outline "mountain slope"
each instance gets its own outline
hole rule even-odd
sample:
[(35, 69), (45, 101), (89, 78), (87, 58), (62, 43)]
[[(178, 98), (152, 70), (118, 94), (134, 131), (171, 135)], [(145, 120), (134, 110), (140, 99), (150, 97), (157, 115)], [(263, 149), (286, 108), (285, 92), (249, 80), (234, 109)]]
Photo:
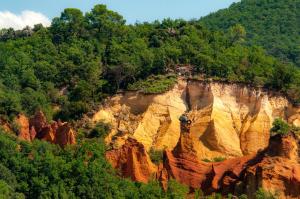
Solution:
[(210, 28), (215, 30), (220, 29), (227, 29), (236, 24), (242, 24), (246, 29), (249, 44), (256, 45), (262, 45), (271, 54), (284, 60), (293, 62), (298, 66), (300, 66), (300, 0), (243, 0), (239, 3), (233, 3), (230, 7), (211, 14), (201, 19), (202, 22)]

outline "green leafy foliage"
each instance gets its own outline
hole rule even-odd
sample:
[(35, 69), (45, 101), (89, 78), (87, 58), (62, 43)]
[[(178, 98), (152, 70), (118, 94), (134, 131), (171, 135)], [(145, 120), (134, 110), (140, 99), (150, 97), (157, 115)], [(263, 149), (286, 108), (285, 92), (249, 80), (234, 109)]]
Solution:
[(171, 178), (168, 182), (168, 187), (167, 192), (168, 198), (175, 199), (181, 199), (186, 198), (189, 191), (189, 189), (188, 187), (184, 185), (179, 183), (176, 181), (172, 179)]
[(245, 28), (247, 33), (246, 35), (248, 39), (247, 42), (250, 45), (261, 45), (271, 54), (285, 61), (293, 62), (295, 65), (300, 66), (300, 46), (299, 48), (300, 40), (300, 28), (299, 24), (300, 16), (299, 12), (300, 0), (255, 0), (257, 1), (249, 0), (243, 0), (237, 3), (233, 3), (230, 7), (211, 14), (201, 19), (201, 22), (213, 30), (220, 30), (218, 29), (226, 30), (235, 25), (241, 25)]
[[(268, 56), (261, 47), (249, 45), (250, 41), (248, 35), (252, 33), (245, 24), (240, 25), (234, 23), (228, 27), (229, 31), (211, 31), (204, 27), (202, 21), (190, 21), (166, 19), (161, 22), (156, 21), (152, 23), (138, 23), (134, 25), (126, 25), (122, 16), (117, 13), (107, 9), (105, 5), (96, 5), (90, 12), (84, 13), (77, 9), (65, 9), (59, 17), (54, 18), (50, 27), (46, 28), (41, 25), (36, 25), (32, 30), (28, 27), (23, 30), (17, 31), (10, 29), (0, 30), (0, 114), (6, 116), (14, 116), (21, 112), (30, 115), (39, 109), (46, 113), (49, 120), (53, 117), (65, 120), (74, 120), (79, 119), (85, 114), (98, 105), (105, 97), (113, 94), (120, 89), (139, 90), (145, 93), (161, 93), (173, 87), (176, 78), (167, 74), (171, 71), (176, 71), (177, 66), (190, 66), (194, 75), (203, 77), (232, 82), (240, 82), (277, 90), (286, 93), (295, 103), (300, 102), (300, 71), (294, 65), (281, 62), (272, 56)], [(247, 0), (233, 6), (247, 5)], [(267, 28), (261, 28), (258, 30), (270, 30)], [(57, 112), (52, 111), (55, 106)], [(280, 39), (275, 41), (284, 41)], [(295, 36), (294, 32), (291, 36)]]
[(156, 150), (152, 148), (151, 148), (149, 152), (149, 154), (151, 161), (157, 165), (160, 165), (158, 164), (162, 163), (163, 159), (163, 150)]
[(221, 162), (226, 160), (226, 158), (222, 157), (216, 157), (212, 159), (211, 160), (206, 158), (207, 159), (203, 159), (202, 161), (207, 162)]
[(3, 199), (7, 198), (16, 199), (25, 199), (25, 196), (22, 194), (15, 192), (13, 188), (6, 183), (5, 181), (1, 180), (0, 181), (0, 198), (2, 199), (3, 197)]
[(62, 149), (60, 147), (41, 141), (34, 141), (33, 143), (21, 142), (0, 131), (0, 145), (1, 149), (0, 154), (0, 197), (5, 198), (87, 198), (167, 198), (167, 196), (160, 186), (158, 182), (154, 182), (147, 184), (134, 183), (134, 182), (118, 177), (115, 172), (105, 158), (104, 153), (106, 148), (103, 139), (96, 138), (92, 139), (84, 139), (76, 145)]
[(174, 86), (176, 82), (176, 77), (174, 76), (167, 76), (160, 75), (156, 76), (151, 76), (149, 77), (145, 80), (140, 80), (132, 84), (129, 84), (128, 89), (131, 90), (137, 90), (147, 94), (162, 93), (168, 90)]
[(273, 125), (271, 129), (271, 132), (274, 134), (278, 134), (285, 135), (289, 133), (291, 129), (288, 123), (287, 123), (280, 118), (278, 118), (274, 120)]
[(264, 189), (261, 188), (256, 192), (255, 197), (257, 199), (277, 199), (278, 197), (278, 195), (277, 197), (275, 193), (275, 195), (271, 193), (264, 190)]
[(110, 131), (110, 124), (109, 124), (102, 122), (98, 122), (93, 129), (89, 132), (88, 137), (91, 138), (103, 138), (103, 139), (107, 136)]

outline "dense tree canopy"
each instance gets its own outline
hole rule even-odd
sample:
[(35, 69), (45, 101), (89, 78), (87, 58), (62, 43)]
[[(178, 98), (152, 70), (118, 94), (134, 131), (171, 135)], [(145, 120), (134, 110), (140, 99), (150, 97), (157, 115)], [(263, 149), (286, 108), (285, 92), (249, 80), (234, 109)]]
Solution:
[(170, 181), (169, 192), (164, 192), (158, 182), (154, 181), (148, 184), (137, 183), (129, 180), (118, 177), (110, 165), (105, 159), (104, 153), (105, 149), (103, 138), (83, 139), (76, 145), (62, 150), (59, 146), (50, 144), (43, 141), (34, 141), (33, 143), (21, 142), (6, 134), (0, 129), (0, 198), (14, 198), (18, 199), (29, 198), (90, 198), (104, 199), (111, 198), (117, 199), (120, 198), (131, 198), (135, 199), (144, 198), (185, 198), (188, 191), (186, 187), (174, 181)]
[[(97, 5), (89, 12), (84, 14), (78, 9), (65, 9), (60, 17), (54, 18), (50, 27), (46, 28), (39, 24), (32, 28), (27, 27), (22, 30), (4, 29), (0, 31), (0, 118), (11, 119), (19, 113), (32, 114), (38, 109), (42, 110), (50, 120), (54, 117), (66, 120), (79, 119), (109, 95), (114, 94), (118, 89), (141, 90), (146, 93), (156, 93), (163, 92), (173, 86), (176, 79), (172, 71), (176, 71), (176, 66), (187, 66), (192, 68), (192, 74), (198, 77), (231, 82), (239, 82), (268, 88), (283, 92), (295, 103), (300, 102), (300, 71), (294, 64), (299, 64), (297, 46), (299, 25), (280, 33), (282, 38), (275, 34), (271, 34), (270, 40), (266, 35), (269, 29), (262, 26), (256, 27), (262, 32), (259, 38), (247, 24), (254, 24), (247, 21), (241, 25), (229, 20), (223, 25), (226, 31), (210, 30), (204, 27), (202, 21), (190, 21), (166, 19), (160, 22), (126, 25), (122, 16), (115, 12), (109, 10), (103, 5)], [(105, 146), (103, 138), (110, 127), (100, 124), (84, 135), (78, 135), (78, 144), (64, 149), (41, 141), (36, 141), (32, 143), (22, 142), (0, 131), (0, 198), (150, 198), (184, 198), (189, 190), (171, 179), (168, 190), (164, 192), (157, 181), (148, 184), (136, 183), (119, 177), (104, 158)], [(267, 48), (271, 54), (290, 60), (294, 63), (287, 63), (266, 54), (262, 47), (250, 44), (258, 44)], [(211, 17), (210, 22), (207, 18), (205, 23), (212, 27), (220, 27), (219, 19)], [(231, 9), (244, 9), (243, 5), (251, 1), (244, 0), (241, 4), (234, 4)], [(158, 163), (161, 159), (161, 151), (151, 154)], [(299, 16), (290, 12), (284, 11), (292, 21)], [(256, 4), (264, 6), (264, 2), (278, 4), (268, 0)], [(289, 0), (287, 6), (293, 10)], [(273, 39), (281, 41), (267, 43)], [(221, 198), (217, 195), (210, 198)], [(276, 125), (281, 127), (281, 122)]]
[(50, 120), (54, 117), (67, 120), (72, 119), (79, 119), (82, 115), (95, 107), (103, 98), (114, 93), (119, 89), (141, 90), (152, 93), (162, 92), (171, 87), (175, 81), (167, 74), (178, 66), (188, 66), (192, 68), (193, 74), (201, 77), (233, 82), (240, 82), (269, 88), (284, 92), (295, 102), (299, 102), (300, 97), (300, 76), (299, 69), (292, 64), (283, 63), (272, 57), (267, 55), (260, 46), (248, 46), (247, 29), (240, 25), (234, 25), (227, 31), (210, 31), (203, 26), (202, 22), (166, 19), (160, 22), (126, 25), (122, 16), (115, 12), (109, 10), (103, 5), (97, 5), (89, 12), (84, 14), (78, 9), (65, 9), (59, 17), (53, 19), (52, 24), (49, 29), (37, 24), (33, 29), (27, 28), (21, 31), (7, 30), (1, 30), (0, 36), (0, 115), (11, 117), (21, 112), (31, 115), (38, 109), (42, 109)]
[(232, 25), (240, 24), (244, 26), (247, 32), (247, 36), (248, 38), (247, 43), (251, 45), (261, 45), (271, 54), (283, 60), (292, 62), (300, 68), (300, 11), (299, 13), (300, 5), (300, 0), (241, 0), (243, 1), (231, 5), (228, 9), (224, 9), (209, 15), (200, 20), (208, 27), (214, 30), (228, 30)]

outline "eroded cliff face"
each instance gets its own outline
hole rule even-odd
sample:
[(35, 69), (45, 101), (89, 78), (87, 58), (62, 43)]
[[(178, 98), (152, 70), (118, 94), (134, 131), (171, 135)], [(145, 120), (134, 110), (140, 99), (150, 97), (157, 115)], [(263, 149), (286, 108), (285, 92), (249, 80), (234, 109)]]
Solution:
[(158, 169), (151, 161), (143, 145), (135, 140), (136, 139), (129, 138), (126, 142), (121, 148), (112, 150), (106, 153), (106, 157), (111, 163), (114, 168), (117, 168), (124, 177), (130, 178), (135, 181), (147, 183), (151, 179), (155, 179)]
[(240, 85), (234, 84), (208, 83), (193, 80), (187, 81), (179, 80), (173, 89), (163, 94), (151, 95), (147, 95), (136, 92), (129, 92), (117, 95), (107, 101), (102, 109), (93, 116), (93, 122), (102, 121), (110, 123), (112, 126), (111, 134), (106, 138), (107, 143), (117, 149), (123, 145), (129, 136), (131, 136), (144, 145), (147, 152), (151, 148), (158, 150), (166, 149), (170, 151), (174, 149), (178, 142), (180, 137), (180, 127), (179, 116), (186, 112), (192, 121), (192, 125), (190, 129), (191, 140), (196, 156), (200, 159), (211, 159), (215, 157), (224, 157), (229, 158), (242, 156), (252, 154), (266, 147), (270, 136), (269, 132), (272, 122), (276, 117), (280, 117), (297, 126), (300, 124), (300, 108), (290, 104), (286, 98), (269, 94), (259, 89), (255, 89)]
[(198, 159), (195, 150), (190, 131), (190, 127), (188, 130), (181, 130), (179, 141), (176, 146), (172, 151), (166, 150), (164, 152), (163, 162), (157, 166), (153, 165), (143, 145), (130, 137), (121, 148), (111, 150), (106, 153), (106, 157), (112, 164), (124, 176), (140, 182), (147, 182), (152, 179), (158, 179), (166, 189), (168, 180), (173, 179), (190, 187), (192, 191), (196, 189), (200, 189), (207, 195), (217, 192), (226, 195), (230, 193), (236, 195), (247, 194), (249, 199), (255, 198), (255, 192), (261, 187), (265, 190), (277, 195), (279, 199), (292, 198), (300, 198), (300, 177), (299, 138), (292, 133), (283, 136), (279, 134), (270, 138), (268, 147), (256, 154), (233, 158), (220, 162), (205, 162)]
[(236, 184), (236, 192), (245, 192), (250, 198), (254, 198), (252, 193), (256, 191), (259, 186), (275, 194), (278, 194), (278, 198), (300, 198), (300, 172), (299, 149), (299, 139), (293, 133), (289, 133), (291, 134), (285, 136), (277, 135), (271, 138), (269, 146), (266, 150), (259, 154), (253, 159), (248, 164), (246, 168), (240, 178), (238, 186)]
[(97, 113), (93, 116), (93, 122), (102, 121), (110, 123), (113, 127), (111, 132), (106, 141), (118, 148), (123, 145), (128, 136), (131, 135), (145, 146), (146, 150), (149, 150), (152, 146), (156, 149), (162, 149), (166, 148), (171, 149), (175, 147), (178, 141), (180, 134), (180, 126), (178, 118), (188, 109), (185, 100), (186, 82), (179, 82), (172, 90), (164, 94), (158, 95), (146, 95), (136, 92), (128, 92), (123, 95), (117, 95), (106, 102), (104, 107)]
[(60, 145), (62, 147), (76, 143), (76, 136), (74, 131), (68, 123), (63, 123), (59, 121), (57, 122), (54, 121), (49, 125), (46, 118), (42, 112), (38, 111), (30, 120), (25, 116), (21, 114), (15, 119), (15, 124), (18, 128), (18, 132), (17, 132), (19, 139), (29, 141), (33, 141), (34, 139), (38, 139), (50, 142), (51, 143)]
[[(106, 153), (106, 157), (112, 164), (124, 176), (140, 182), (146, 182), (154, 178), (158, 179), (165, 189), (169, 179), (175, 179), (179, 182), (187, 185), (193, 190), (200, 188), (206, 194), (217, 192), (224, 194), (233, 193), (237, 195), (245, 193), (252, 199), (259, 186), (268, 191), (278, 192), (281, 198), (300, 198), (300, 191), (299, 139), (292, 133), (286, 136), (277, 136), (270, 138), (270, 129), (274, 119), (280, 117), (294, 125), (299, 127), (300, 115), (300, 107), (294, 107), (285, 97), (264, 92), (259, 89), (255, 89), (235, 84), (207, 83), (196, 81), (185, 81), (179, 80), (177, 85), (171, 90), (163, 94), (153, 95), (147, 95), (136, 92), (123, 93), (107, 100), (103, 108), (93, 116), (93, 122), (102, 121), (112, 124), (112, 129), (106, 141), (113, 148)], [(151, 162), (148, 153), (151, 148), (155, 150), (164, 150), (163, 162), (156, 166)], [(212, 159), (216, 157), (224, 157), (228, 160), (220, 162), (204, 162), (203, 159)], [(184, 112), (192, 123), (179, 122), (179, 118)]]

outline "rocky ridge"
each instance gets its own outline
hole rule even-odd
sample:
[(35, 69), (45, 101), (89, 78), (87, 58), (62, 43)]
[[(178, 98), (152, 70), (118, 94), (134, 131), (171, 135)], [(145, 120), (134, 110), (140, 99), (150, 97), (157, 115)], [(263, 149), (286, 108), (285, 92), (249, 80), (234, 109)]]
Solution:
[(147, 95), (137, 92), (128, 92), (117, 95), (107, 100), (105, 104), (93, 117), (94, 122), (102, 121), (112, 124), (112, 129), (110, 134), (106, 139), (107, 143), (111, 145), (115, 148), (119, 148), (124, 144), (128, 137), (132, 137), (144, 145), (147, 151), (151, 149), (158, 150), (173, 150), (180, 138), (180, 127), (179, 116), (186, 112), (193, 122), (190, 131), (192, 140), (196, 154), (199, 159), (212, 159), (216, 157), (232, 158), (252, 154), (266, 147), (270, 136), (269, 133), (272, 123), (275, 118), (280, 117), (292, 124), (300, 127), (300, 107), (293, 106), (285, 97), (264, 92), (262, 89), (256, 89), (237, 84), (225, 84), (213, 82), (207, 83), (193, 80), (187, 81), (183, 80), (179, 80), (177, 85), (171, 90), (163, 94)]
[(211, 194), (217, 192), (226, 195), (230, 193), (236, 195), (240, 195), (246, 193), (249, 199), (255, 198), (254, 194), (260, 187), (277, 195), (281, 198), (300, 198), (300, 173), (299, 150), (299, 138), (293, 133), (284, 136), (278, 135), (271, 137), (267, 148), (256, 154), (225, 160), (221, 162), (205, 162), (198, 159), (193, 147), (191, 135), (189, 131), (187, 132), (182, 132), (177, 146), (171, 151), (164, 151), (163, 162), (156, 166), (153, 165), (143, 145), (130, 137), (121, 148), (112, 150), (107, 152), (106, 157), (112, 164), (124, 176), (140, 182), (147, 182), (153, 179), (159, 180), (165, 189), (169, 179), (176, 179), (176, 181), (189, 186), (192, 192), (197, 189), (201, 189), (206, 194)]
[[(233, 193), (237, 195), (245, 193), (252, 199), (256, 190), (261, 187), (268, 191), (279, 194), (280, 198), (299, 198), (300, 175), (299, 152), (299, 138), (292, 133), (285, 136), (275, 136), (270, 138), (270, 128), (273, 121), (277, 116), (283, 118), (291, 124), (299, 127), (300, 115), (299, 108), (293, 106), (288, 100), (283, 97), (235, 84), (206, 83), (197, 81), (179, 81), (172, 91), (158, 95), (147, 95), (132, 92), (118, 95), (107, 101), (105, 106), (94, 116), (93, 121), (103, 121), (111, 123), (113, 128), (106, 140), (113, 148), (106, 154), (107, 159), (112, 163), (113, 167), (119, 170), (120, 174), (133, 180), (143, 182), (147, 182), (152, 179), (158, 179), (166, 189), (168, 179), (175, 179), (179, 182), (188, 185), (192, 191), (200, 188), (206, 194), (217, 192), (224, 194)], [(163, 162), (158, 165), (154, 165), (148, 155), (150, 149), (164, 150)], [(185, 129), (178, 119), (182, 113), (186, 113), (193, 122)], [(221, 162), (204, 162), (203, 158), (212, 159), (216, 157), (224, 157), (228, 159)]]

